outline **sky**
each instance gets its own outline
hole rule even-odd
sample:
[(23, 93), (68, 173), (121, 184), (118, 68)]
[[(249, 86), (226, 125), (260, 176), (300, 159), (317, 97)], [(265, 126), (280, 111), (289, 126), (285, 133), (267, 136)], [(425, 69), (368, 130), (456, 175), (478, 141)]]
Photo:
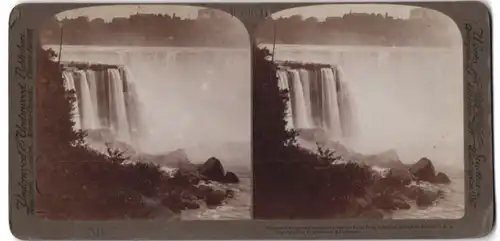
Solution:
[[(106, 21), (110, 21), (115, 17), (127, 17), (137, 13), (174, 14), (182, 18), (197, 18), (198, 10), (203, 9), (202, 7), (171, 5), (110, 5), (106, 6), (88, 7), (65, 11), (57, 15), (57, 19), (68, 18), (75, 18), (81, 16), (86, 16), (91, 19), (98, 18), (102, 18)], [(297, 14), (303, 15), (305, 18), (313, 16), (321, 20), (329, 16), (340, 16), (351, 11), (356, 12), (378, 13), (383, 14), (387, 13), (393, 17), (402, 18), (408, 18), (412, 6), (394, 5), (345, 4), (338, 4), (334, 5), (327, 5), (304, 7), (294, 8), (278, 12), (272, 15), (275, 17), (285, 17)]]

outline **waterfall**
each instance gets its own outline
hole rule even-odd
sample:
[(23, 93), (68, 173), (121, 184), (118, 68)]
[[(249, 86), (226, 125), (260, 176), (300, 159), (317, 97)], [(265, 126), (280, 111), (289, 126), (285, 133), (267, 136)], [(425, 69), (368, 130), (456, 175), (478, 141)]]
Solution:
[[(338, 100), (339, 104), (339, 112), (341, 120), (340, 121), (343, 134), (345, 138), (351, 138), (356, 135), (355, 130), (356, 132), (356, 118), (354, 118), (354, 104), (351, 98), (349, 84), (344, 81), (340, 81), (339, 96)], [(337, 67), (335, 71), (335, 79), (343, 80), (342, 68)]]
[(142, 132), (142, 121), (140, 118), (140, 103), (130, 70), (124, 67), (94, 68), (95, 69), (88, 68), (80, 69), (69, 67), (63, 71), (64, 86), (68, 90), (74, 90), (76, 93), (76, 102), (72, 111), (73, 115), (74, 127), (77, 130), (81, 129), (86, 130), (107, 130), (114, 134), (114, 137), (119, 140), (137, 146), (133, 137), (138, 137)]
[[(291, 98), (290, 90), (289, 86), (288, 73), (285, 71), (278, 71), (278, 75), (279, 87), (282, 90), (288, 90), (288, 97)], [(292, 129), (294, 125), (293, 115), (291, 103), (289, 102), (286, 107), (285, 119), (287, 123), (286, 129)]]
[(312, 117), (308, 112), (308, 108), (306, 102), (306, 98), (300, 74), (298, 70), (290, 70), (292, 78), (292, 89), (293, 97), (291, 98), (293, 107), (293, 113), (294, 123), (296, 128), (304, 129), (311, 128)]
[(310, 76), (309, 71), (308, 71), (304, 69), (299, 69), (300, 76), (299, 77), (301, 81), (302, 86), (304, 95), (304, 99), (306, 108), (306, 114), (309, 118), (309, 125), (313, 126), (313, 122), (311, 106), (311, 97)]
[[(68, 71), (64, 71), (63, 74), (64, 85), (66, 89), (66, 90), (71, 91), (71, 90), (76, 92), (74, 77), (72, 72)], [(73, 102), (72, 114), (74, 123), (74, 129), (81, 129), (80, 115), (79, 112), (78, 102), (74, 103)]]
[(80, 86), (81, 100), (81, 112), (82, 120), (81, 124), (83, 129), (95, 129), (96, 125), (95, 125), (98, 120), (95, 115), (94, 106), (90, 89), (87, 78), (87, 73), (83, 70), (77, 70), (77, 74)]
[(322, 89), (323, 107), (323, 127), (329, 131), (337, 138), (342, 137), (342, 132), (340, 120), (339, 108), (337, 94), (337, 81), (331, 68), (322, 68), (321, 71), (322, 78), (321, 78), (324, 88)]
[(93, 128), (98, 129), (96, 128), (100, 128), (100, 121), (98, 111), (97, 87), (96, 79), (96, 75), (95, 71), (91, 70), (86, 70), (86, 77), (88, 84), (88, 88), (90, 92), (90, 99), (92, 107), (92, 109), (91, 117), (93, 124)]
[(282, 68), (277, 71), (278, 78), (278, 84), (281, 89), (289, 89), (289, 95), (290, 99), (287, 108), (287, 114), (286, 119), (288, 123), (287, 129), (295, 128), (298, 129), (313, 129), (318, 128), (323, 130), (329, 134), (330, 138), (340, 141), (345, 141), (355, 135), (355, 129), (353, 113), (353, 105), (348, 87), (348, 83), (344, 81), (340, 67), (328, 67), (316, 66), (313, 68), (308, 68), (281, 66)]
[(130, 140), (130, 136), (128, 120), (125, 103), (125, 98), (123, 84), (123, 80), (118, 69), (108, 69), (109, 81), (111, 89), (109, 89), (112, 99), (110, 108), (114, 121), (112, 127), (115, 132), (119, 138), (126, 140)]

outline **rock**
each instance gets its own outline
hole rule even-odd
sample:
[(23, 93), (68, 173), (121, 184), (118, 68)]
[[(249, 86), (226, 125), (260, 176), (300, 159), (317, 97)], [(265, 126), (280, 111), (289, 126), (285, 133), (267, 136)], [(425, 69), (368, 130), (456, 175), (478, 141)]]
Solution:
[(190, 202), (185, 202), (185, 207), (188, 209), (196, 209), (200, 208), (200, 204), (198, 202), (194, 201), (188, 201)]
[(239, 183), (239, 178), (232, 172), (227, 172), (225, 176), (224, 181), (226, 183)]
[(167, 207), (174, 212), (177, 212), (188, 209), (198, 209), (200, 206), (197, 200), (199, 199), (195, 196), (195, 194), (188, 190), (179, 188), (176, 188), (163, 197), (162, 202), (163, 205)]
[(387, 189), (384, 193), (379, 195), (373, 199), (373, 204), (376, 208), (384, 210), (410, 209), (412, 207), (407, 203), (407, 199), (403, 193), (397, 190), (391, 189)]
[(178, 170), (174, 175), (169, 181), (175, 186), (182, 187), (188, 187), (197, 184), (200, 180), (200, 178), (196, 173), (192, 172)]
[(376, 208), (384, 210), (395, 210), (396, 208), (394, 205), (393, 201), (390, 196), (386, 195), (381, 195), (373, 199), (373, 204)]
[(226, 194), (227, 198), (233, 198), (235, 196), (235, 192), (233, 190), (229, 189), (227, 191), (226, 189)]
[(411, 183), (412, 179), (412, 175), (409, 170), (401, 168), (391, 168), (387, 175), (387, 178), (393, 179), (398, 181), (399, 182), (404, 185), (407, 185)]
[(217, 206), (221, 204), (226, 199), (227, 195), (227, 193), (223, 191), (219, 190), (214, 190), (208, 194), (205, 198), (205, 203), (206, 201), (207, 206)]
[(421, 190), (420, 189), (418, 186), (405, 186), (405, 187), (401, 189), (402, 195), (403, 195), (409, 199), (414, 200), (416, 200), (417, 199), (419, 195)]
[(424, 157), (420, 159), (417, 163), (413, 164), (409, 169), (410, 173), (420, 180), (432, 182), (435, 178), (436, 174), (435, 173), (435, 168), (433, 164), (429, 159)]
[(400, 209), (407, 210), (411, 208), (411, 205), (409, 204), (405, 201), (401, 199), (395, 199), (394, 201), (393, 199), (393, 204), (396, 209)]
[(203, 199), (210, 194), (211, 191), (212, 193), (212, 188), (210, 186), (204, 185), (199, 185), (193, 189), (195, 190), (193, 191), (195, 196), (200, 199)]
[(450, 179), (445, 173), (439, 172), (434, 179), (434, 181), (433, 182), (437, 184), (447, 184), (451, 183), (451, 180)]
[(420, 207), (427, 207), (433, 205), (435, 201), (439, 198), (440, 194), (440, 192), (424, 191), (422, 190), (419, 194), (416, 200), (417, 205)]
[(205, 177), (210, 180), (217, 181), (223, 181), (225, 178), (225, 172), (221, 162), (217, 158), (213, 157), (211, 157), (203, 164), (199, 167), (199, 173)]
[(388, 190), (393, 191), (398, 190), (406, 188), (401, 179), (392, 177), (383, 177), (382, 179), (376, 180), (372, 188), (372, 191), (376, 193), (382, 193)]

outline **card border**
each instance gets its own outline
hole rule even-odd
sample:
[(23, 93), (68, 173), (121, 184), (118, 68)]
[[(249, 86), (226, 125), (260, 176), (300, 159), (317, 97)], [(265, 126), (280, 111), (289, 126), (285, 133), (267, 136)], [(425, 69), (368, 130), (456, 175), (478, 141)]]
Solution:
[[(37, 37), (37, 28), (44, 19), (64, 10), (82, 7), (120, 4), (113, 3), (21, 3), (11, 11), (9, 29), (9, 214), (11, 232), (19, 239), (207, 239), (336, 239), (438, 238), (450, 238), (481, 237), (490, 233), (494, 225), (494, 206), (492, 86), (492, 67), (491, 14), (487, 5), (479, 1), (447, 2), (345, 2), (273, 3), (148, 3), (138, 2), (134, 4), (158, 4), (198, 6), (216, 8), (231, 13), (242, 13), (237, 16), (247, 28), (251, 39), (258, 23), (264, 20), (266, 15), (288, 8), (325, 4), (388, 4), (420, 6), (437, 10), (449, 16), (458, 26), (463, 37), (464, 69), (464, 134), (465, 178), (464, 182), (466, 195), (465, 214), (462, 219), (451, 220), (280, 220), (189, 221), (169, 222), (158, 220), (102, 221), (44, 221), (34, 217), (33, 198), (36, 187), (34, 180), (34, 163), (36, 158), (30, 148), (35, 148), (34, 138), (29, 136), (16, 139), (16, 125), (20, 124), (19, 112), (21, 108), (21, 89), (27, 90), (29, 100), (23, 108), (31, 107), (27, 113), (34, 118), (34, 108), (36, 99), (33, 91), (35, 79), (28, 76), (24, 79), (16, 74), (17, 59), (20, 52), (16, 46), (21, 43), (20, 34), (30, 32)], [(19, 208), (19, 196), (27, 195), (27, 208)], [(31, 65), (27, 68), (36, 74), (36, 53), (33, 52)], [(482, 35), (479, 40), (469, 36), (473, 31)], [(36, 37), (30, 44), (36, 49), (37, 43)], [(326, 232), (317, 232), (313, 230), (326, 230)], [(345, 232), (351, 228), (354, 232)], [(29, 125), (34, 128), (33, 121)], [(20, 84), (26, 86), (20, 89)], [(23, 155), (27, 158), (21, 161)]]

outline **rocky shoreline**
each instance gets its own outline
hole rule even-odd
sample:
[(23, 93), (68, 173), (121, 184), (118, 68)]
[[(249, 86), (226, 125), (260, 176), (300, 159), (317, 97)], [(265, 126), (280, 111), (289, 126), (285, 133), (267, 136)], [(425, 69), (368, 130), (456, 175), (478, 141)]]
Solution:
[[(164, 167), (160, 167), (166, 180), (159, 188), (157, 196), (148, 198), (144, 197), (144, 201), (149, 203), (153, 206), (161, 206), (166, 208), (175, 214), (179, 214), (181, 211), (186, 210), (198, 209), (202, 207), (212, 208), (224, 204), (226, 200), (234, 197), (236, 190), (230, 187), (226, 184), (234, 184), (239, 182), (239, 178), (234, 173), (225, 171), (220, 160), (214, 157), (210, 157), (204, 164), (198, 165), (192, 164), (191, 168), (179, 167), (168, 168)], [(131, 163), (129, 165), (135, 165)]]
[(373, 174), (373, 181), (371, 185), (365, 188), (365, 194), (360, 197), (353, 198), (346, 208), (346, 212), (340, 216), (371, 218), (383, 218), (389, 213), (396, 210), (408, 210), (414, 205), (420, 208), (425, 208), (436, 204), (440, 199), (444, 198), (445, 192), (439, 188), (439, 184), (450, 184), (451, 182), (448, 176), (441, 172), (436, 172), (435, 168), (431, 160), (424, 157), (406, 168), (399, 167), (387, 168), (380, 168), (376, 166), (372, 166)]

